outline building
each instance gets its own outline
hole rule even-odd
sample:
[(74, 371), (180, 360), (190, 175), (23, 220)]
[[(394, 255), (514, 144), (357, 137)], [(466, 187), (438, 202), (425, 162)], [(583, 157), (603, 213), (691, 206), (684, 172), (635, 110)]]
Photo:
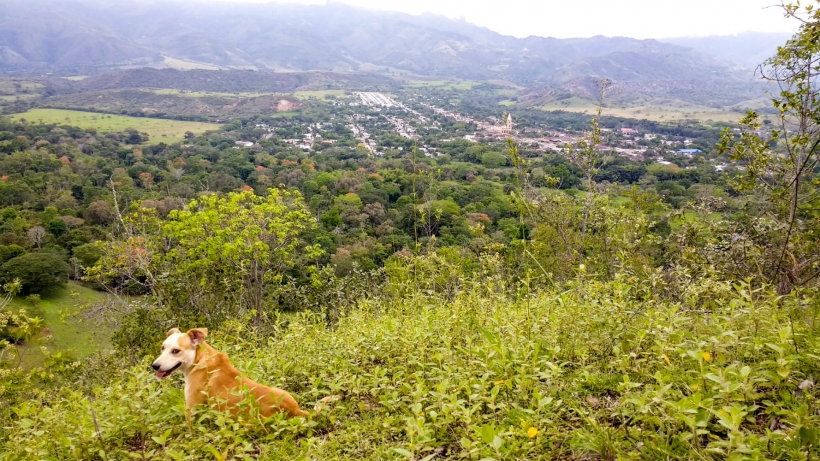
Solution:
[(680, 149), (675, 152), (682, 155), (691, 155), (700, 154), (703, 152), (699, 149)]

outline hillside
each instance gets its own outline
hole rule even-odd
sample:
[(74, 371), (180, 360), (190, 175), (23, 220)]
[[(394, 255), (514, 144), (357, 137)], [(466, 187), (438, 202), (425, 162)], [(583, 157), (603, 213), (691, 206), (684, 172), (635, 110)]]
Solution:
[(659, 41), (689, 48), (708, 54), (720, 59), (736, 63), (750, 69), (754, 69), (776, 53), (778, 46), (782, 46), (792, 35), (787, 33), (769, 33), (747, 32), (742, 34), (727, 36), (685, 37), (663, 39)]
[[(197, 4), (196, 9), (184, 2), (131, 3), (114, 7), (98, 2), (65, 1), (59, 8), (45, 7), (45, 0), (34, 0), (35, 8), (20, 0), (7, 0), (3, 7), (9, 27), (0, 27), (0, 68), (7, 71), (99, 69), (141, 60), (162, 67), (161, 56), (230, 68), (290, 71), (316, 70), (342, 72), (379, 71), (393, 76), (422, 75), (479, 80), (503, 79), (525, 86), (548, 86), (560, 88), (579, 79), (611, 79), (639, 89), (660, 91), (685, 81), (685, 93), (697, 95), (704, 86), (735, 95), (737, 87), (752, 93), (751, 74), (736, 65), (688, 48), (658, 41), (599, 37), (563, 40), (539, 37), (513, 38), (460, 21), (429, 15), (416, 16), (358, 9), (338, 4), (307, 6), (280, 4)], [(21, 19), (35, 13), (41, 18), (34, 29), (20, 30)], [(82, 26), (80, 33), (70, 26), (76, 19)], [(738, 100), (750, 99), (745, 93)]]

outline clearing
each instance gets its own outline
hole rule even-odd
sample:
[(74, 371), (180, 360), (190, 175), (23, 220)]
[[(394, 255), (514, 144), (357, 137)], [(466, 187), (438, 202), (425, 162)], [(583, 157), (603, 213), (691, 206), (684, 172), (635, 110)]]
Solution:
[(42, 297), (39, 302), (33, 303), (22, 296), (17, 297), (9, 304), (8, 309), (25, 309), (29, 314), (42, 318), (45, 322), (44, 334), (33, 343), (19, 347), (21, 365), (26, 368), (41, 365), (44, 359), (39, 347), (41, 342), (50, 352), (66, 352), (77, 358), (84, 358), (108, 346), (110, 342), (111, 329), (86, 319), (80, 313), (82, 306), (103, 301), (107, 295), (74, 282), (70, 282), (66, 287)]
[(443, 80), (435, 81), (412, 80), (407, 83), (407, 86), (413, 88), (433, 88), (450, 91), (467, 91), (471, 90), (476, 86), (481, 84), (479, 82), (467, 81), (447, 81)]
[(307, 91), (298, 91), (293, 93), (293, 96), (299, 99), (317, 99), (324, 100), (338, 98), (342, 98), (347, 97), (347, 93), (343, 90), (311, 90)]
[(169, 68), (180, 70), (220, 70), (220, 67), (214, 65), (203, 63), (179, 59), (167, 56), (163, 56), (164, 58), (162, 64)]
[[(653, 121), (694, 120), (701, 122), (736, 122), (744, 115), (739, 112), (703, 106), (680, 104), (665, 105), (661, 104), (649, 104), (632, 107), (621, 106), (617, 107), (604, 107), (602, 115), (636, 119), (644, 119)], [(558, 110), (594, 114), (597, 108), (596, 103), (579, 97), (574, 97), (552, 102), (538, 108), (545, 111), (554, 111)]]
[(83, 128), (91, 127), (101, 132), (121, 132), (128, 128), (132, 128), (140, 132), (148, 133), (150, 138), (148, 144), (157, 144), (162, 142), (168, 144), (180, 142), (184, 139), (184, 134), (188, 131), (199, 134), (212, 130), (220, 129), (222, 125), (207, 123), (182, 121), (153, 118), (132, 117), (99, 113), (56, 109), (34, 109), (24, 113), (13, 115), (12, 119), (16, 120), (25, 119), (32, 123), (59, 124), (75, 126)]

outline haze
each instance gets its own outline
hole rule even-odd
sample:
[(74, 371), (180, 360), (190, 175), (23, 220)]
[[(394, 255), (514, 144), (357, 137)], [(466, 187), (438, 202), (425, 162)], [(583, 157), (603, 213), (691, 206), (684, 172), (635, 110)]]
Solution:
[[(563, 38), (603, 36), (623, 36), (643, 39), (692, 36), (733, 35), (748, 31), (763, 32), (794, 32), (795, 22), (784, 18), (778, 0), (589, 0), (582, 2), (570, 2), (563, 0), (345, 0), (337, 2), (372, 9), (396, 11), (413, 14), (434, 13), (453, 18), (462, 18), (471, 23), (489, 28), (502, 34), (523, 37), (531, 35)], [(309, 4), (327, 4), (326, 0), (278, 0), (282, 2)], [(209, 0), (267, 3), (267, 0)]]

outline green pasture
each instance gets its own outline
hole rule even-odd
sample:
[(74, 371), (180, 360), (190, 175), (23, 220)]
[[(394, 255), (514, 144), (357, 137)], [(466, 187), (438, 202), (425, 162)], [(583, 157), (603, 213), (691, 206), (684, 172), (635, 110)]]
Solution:
[(207, 123), (182, 121), (152, 118), (131, 117), (98, 113), (55, 109), (34, 109), (11, 117), (15, 120), (25, 119), (30, 123), (61, 124), (84, 128), (91, 127), (101, 132), (121, 132), (128, 128), (132, 128), (140, 132), (148, 133), (150, 138), (149, 144), (157, 144), (163, 142), (168, 144), (182, 141), (186, 132), (190, 131), (196, 134), (200, 134), (210, 130), (218, 130), (222, 125)]
[(77, 358), (82, 358), (109, 346), (112, 329), (85, 318), (81, 311), (84, 306), (103, 301), (107, 295), (71, 281), (68, 286), (47, 295), (43, 295), (40, 301), (34, 302), (21, 296), (16, 297), (7, 308), (14, 310), (24, 309), (31, 315), (43, 318), (46, 327), (40, 338), (18, 348), (20, 355), (19, 359), (22, 366), (27, 367), (36, 366), (42, 363), (44, 357), (40, 349), (42, 345), (50, 352), (59, 352), (68, 353)]
[(467, 91), (472, 90), (475, 86), (480, 85), (480, 82), (466, 81), (460, 81), (442, 80), (434, 81), (412, 80), (407, 83), (407, 86), (413, 88), (433, 88), (450, 91)]
[[(694, 120), (701, 122), (736, 122), (744, 115), (737, 111), (671, 102), (665, 103), (658, 101), (648, 101), (641, 105), (629, 106), (624, 105), (611, 107), (604, 107), (602, 115), (638, 119), (643, 119), (655, 121)], [(554, 101), (538, 108), (545, 111), (561, 110), (581, 113), (594, 114), (597, 109), (596, 102), (577, 97), (573, 97), (564, 100)]]
[(347, 96), (346, 90), (333, 89), (335, 90), (320, 90), (298, 91), (293, 93), (293, 96), (300, 99), (314, 99), (325, 100), (329, 97), (342, 98)]

